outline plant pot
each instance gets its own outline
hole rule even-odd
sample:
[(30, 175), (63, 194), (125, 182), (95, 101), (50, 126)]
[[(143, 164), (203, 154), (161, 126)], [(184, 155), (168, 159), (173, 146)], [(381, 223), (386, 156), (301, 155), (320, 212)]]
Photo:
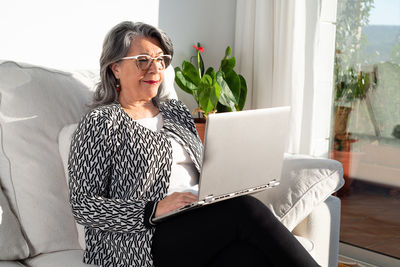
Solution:
[(352, 108), (351, 107), (337, 106), (335, 112), (335, 116), (334, 133), (335, 139), (343, 140), (347, 140), (349, 138), (347, 130), (347, 124), (349, 116), (352, 110)]
[(205, 126), (206, 124), (206, 119), (204, 118), (195, 118), (194, 120), (196, 128), (196, 129), (201, 140), (204, 145)]
[(342, 164), (343, 172), (343, 177), (345, 181), (345, 183), (343, 186), (337, 193), (338, 196), (344, 196), (348, 195), (351, 191), (351, 186), (353, 179), (350, 175), (350, 171), (352, 158), (352, 154), (350, 145), (358, 140), (354, 139), (350, 139), (348, 140), (340, 140), (338, 141), (342, 143), (340, 151), (334, 148), (330, 153), (330, 158), (331, 158), (338, 161)]

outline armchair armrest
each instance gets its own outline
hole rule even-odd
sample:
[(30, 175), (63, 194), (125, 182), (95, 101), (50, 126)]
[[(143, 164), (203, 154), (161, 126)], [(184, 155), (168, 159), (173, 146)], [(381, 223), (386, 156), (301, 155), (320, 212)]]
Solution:
[(302, 155), (297, 155), (285, 154), (281, 177), (280, 185), (254, 195), (264, 203), (287, 228), (291, 231), (314, 210), (314, 208), (322, 203), (332, 194), (342, 187), (344, 183), (342, 166), (338, 161), (322, 158), (318, 158)]
[(318, 158), (302, 155), (294, 155), (286, 154), (284, 160), (281, 178), (281, 184), (275, 188), (264, 191), (255, 195), (259, 199), (265, 204), (286, 227), (296, 235), (306, 238), (312, 242), (314, 246), (311, 255), (323, 266), (337, 266), (337, 261), (339, 242), (340, 214), (340, 199), (330, 196), (342, 187), (344, 183), (342, 166), (338, 161), (322, 158)]
[(341, 208), (340, 203), (340, 199), (334, 196), (329, 196), (326, 201), (315, 207), (311, 213), (292, 230), (293, 234), (306, 238), (314, 244), (313, 255), (316, 261), (322, 266), (337, 267), (338, 265), (339, 238), (340, 230), (340, 212)]

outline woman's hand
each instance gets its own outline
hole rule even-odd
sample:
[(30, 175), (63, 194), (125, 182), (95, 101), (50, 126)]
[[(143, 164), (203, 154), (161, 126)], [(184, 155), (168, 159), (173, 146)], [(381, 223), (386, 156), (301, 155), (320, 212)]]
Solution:
[(182, 207), (198, 200), (197, 196), (191, 193), (187, 192), (175, 192), (173, 193), (162, 200), (158, 202), (155, 214), (155, 217), (157, 217), (167, 213), (171, 211)]

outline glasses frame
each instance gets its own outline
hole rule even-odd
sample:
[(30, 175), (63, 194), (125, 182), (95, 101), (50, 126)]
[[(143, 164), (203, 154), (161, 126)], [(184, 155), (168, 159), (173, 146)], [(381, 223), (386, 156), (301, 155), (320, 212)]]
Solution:
[[(158, 59), (164, 57), (166, 57), (172, 60), (172, 56), (170, 55), (162, 55), (155, 57), (154, 58), (148, 55), (138, 55), (134, 56), (130, 56), (121, 58), (120, 60), (126, 60), (135, 59), (137, 68), (143, 71), (148, 71), (152, 65), (154, 61)], [(147, 69), (143, 69), (139, 67), (138, 58), (140, 57), (146, 57), (151, 60), (151, 61)], [(170, 65), (170, 62), (167, 66), (166, 63), (165, 66), (161, 69), (164, 70)], [(159, 67), (163, 67), (157, 63), (157, 60), (156, 63)], [(165, 63), (165, 60), (163, 58), (164, 62)]]

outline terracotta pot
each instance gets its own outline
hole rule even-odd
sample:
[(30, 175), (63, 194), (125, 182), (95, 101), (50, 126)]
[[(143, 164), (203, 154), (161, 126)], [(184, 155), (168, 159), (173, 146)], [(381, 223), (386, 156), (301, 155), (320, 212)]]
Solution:
[(335, 140), (334, 147), (334, 148), (330, 153), (330, 158), (334, 159), (338, 161), (342, 164), (343, 170), (343, 177), (345, 181), (344, 185), (337, 193), (338, 196), (344, 196), (348, 195), (351, 191), (351, 185), (353, 180), (351, 176), (350, 175), (350, 171), (352, 159), (351, 144), (357, 141), (357, 139), (348, 139), (346, 140)]
[(332, 150), (331, 153), (330, 158), (331, 158), (338, 161), (342, 163), (343, 171), (343, 177), (345, 181), (345, 183), (341, 189), (335, 194), (338, 196), (348, 196), (351, 191), (351, 186), (353, 179), (349, 176), (351, 163), (351, 152), (347, 151), (342, 151)]
[(204, 118), (196, 118), (194, 119), (195, 123), (196, 129), (201, 140), (204, 145), (205, 126), (206, 124), (206, 119)]
[(352, 111), (352, 107), (337, 106), (335, 112), (335, 119), (334, 130), (335, 138), (340, 140), (344, 140), (348, 139), (347, 124), (350, 113)]

